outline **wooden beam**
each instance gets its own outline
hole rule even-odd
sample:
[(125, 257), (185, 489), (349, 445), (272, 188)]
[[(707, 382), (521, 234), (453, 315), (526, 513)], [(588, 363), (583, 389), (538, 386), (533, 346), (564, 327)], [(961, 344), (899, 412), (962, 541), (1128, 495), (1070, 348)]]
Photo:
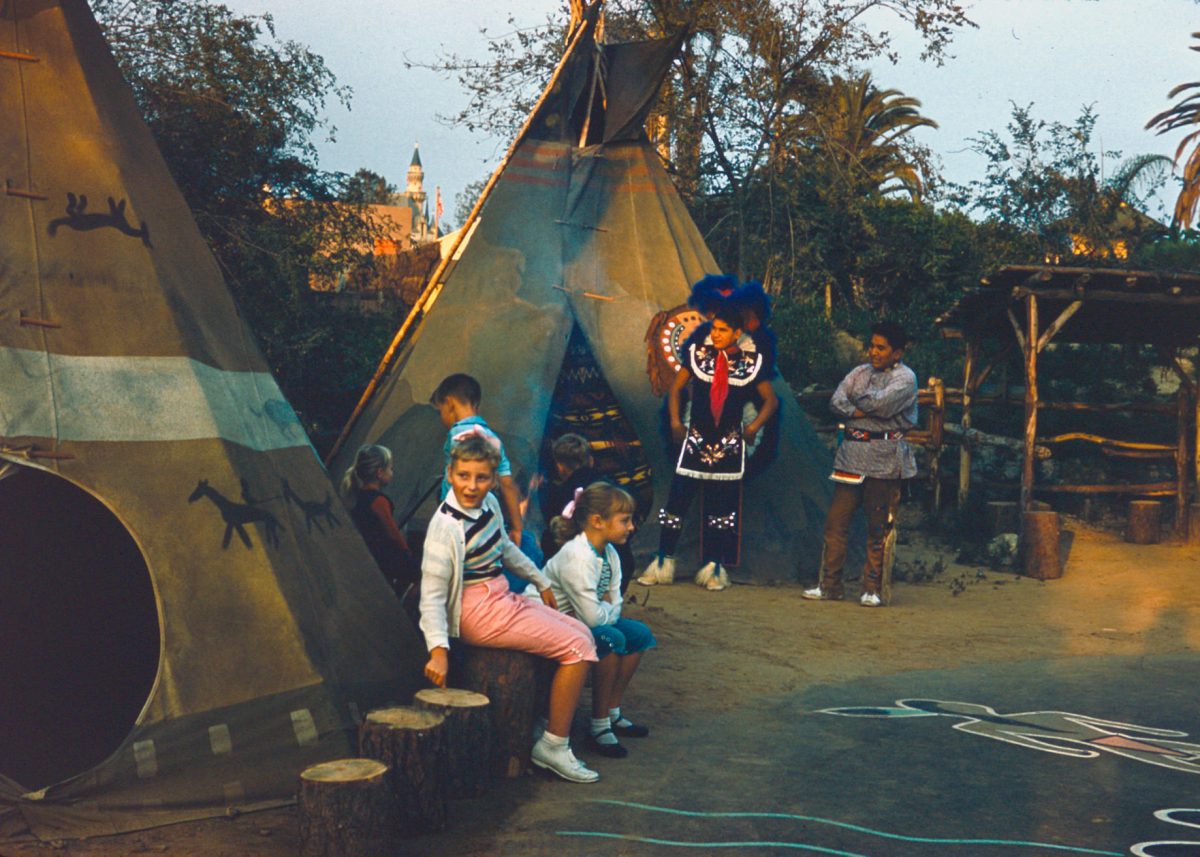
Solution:
[[(1037, 401), (1038, 397), (1037, 382), (1038, 302), (1036, 297), (1030, 293), (1025, 299), (1027, 323), (1027, 336), (1022, 346), (1025, 356), (1025, 388), (1024, 392), (1025, 412), (1025, 430), (1020, 503), (1022, 512), (1031, 511), (1034, 483), (1034, 449), (1036, 445), (1037, 411)], [(1010, 318), (1015, 321), (1010, 309)]]
[(978, 392), (997, 364), (1001, 364), (1007, 359), (1013, 348), (1013, 343), (1011, 342), (1005, 344), (998, 354), (997, 354), (978, 372), (972, 388), (972, 393)]
[[(1024, 445), (1022, 440), (984, 432), (977, 429), (951, 423), (945, 423), (944, 428), (945, 434), (958, 438), (964, 447), (985, 446), (993, 446), (1020, 453), (1024, 451)], [(1052, 451), (1046, 445), (1034, 445), (1034, 457), (1039, 460), (1049, 459), (1052, 455)]]
[(1076, 300), (1066, 307), (1049, 327), (1042, 333), (1037, 342), (1037, 350), (1041, 352), (1068, 320), (1083, 306), (1083, 300)]
[(1124, 494), (1140, 496), (1169, 496), (1174, 494), (1176, 489), (1175, 482), (1164, 482), (1137, 484), (1115, 484), (1111, 483), (1088, 485), (1055, 484), (1037, 486), (1035, 490), (1038, 493), (1117, 494)]
[[(1176, 295), (1160, 293), (1132, 292), (1119, 292), (1108, 290), (1088, 290), (1087, 299), (1094, 302), (1137, 303), (1176, 307), (1193, 307), (1200, 306), (1200, 295)], [(1020, 299), (1032, 294), (1044, 300), (1078, 300), (1078, 294), (1072, 289), (1040, 289), (1034, 290), (1017, 286), (1014, 290), (1014, 297)]]
[(1054, 436), (1038, 438), (1037, 442), (1043, 444), (1054, 444), (1075, 441), (1087, 442), (1124, 449), (1166, 452), (1174, 452), (1178, 447), (1174, 444), (1168, 445), (1162, 444), (1119, 440), (1082, 432), (1070, 432)]
[(1026, 350), (1026, 343), (1025, 336), (1017, 319), (1011, 308), (1007, 310), (1007, 315), (1013, 329), (1017, 343), (1024, 353)]

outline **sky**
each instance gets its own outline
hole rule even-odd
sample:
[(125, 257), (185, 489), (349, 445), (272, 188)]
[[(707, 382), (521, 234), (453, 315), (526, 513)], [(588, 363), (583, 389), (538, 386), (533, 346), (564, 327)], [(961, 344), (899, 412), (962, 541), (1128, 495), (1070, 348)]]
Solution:
[[(1003, 131), (1011, 116), (1012, 104), (1032, 105), (1035, 118), (1071, 123), (1088, 104), (1098, 113), (1094, 142), (1097, 149), (1119, 150), (1124, 157), (1155, 152), (1173, 157), (1182, 133), (1162, 138), (1142, 128), (1153, 115), (1171, 105), (1166, 95), (1176, 84), (1200, 79), (1200, 55), (1191, 51), (1190, 33), (1200, 29), (1200, 0), (978, 0), (967, 5), (978, 28), (959, 31), (942, 66), (919, 60), (919, 43), (895, 30), (903, 57), (896, 66), (882, 59), (869, 67), (877, 84), (921, 100), (923, 114), (939, 122), (939, 129), (921, 129), (915, 136), (939, 155), (947, 179), (961, 183), (982, 177), (984, 160), (969, 149), (971, 138), (989, 130)], [(567, 0), (339, 0), (223, 0), (240, 13), (271, 13), (279, 38), (300, 41), (322, 56), (340, 83), (354, 90), (349, 112), (331, 104), (328, 119), (337, 128), (336, 140), (319, 142), (318, 151), (322, 168), (351, 173), (362, 166), (374, 170), (402, 189), (415, 144), (419, 143), (427, 193), (440, 185), (448, 217), (453, 215), (456, 195), (470, 183), (488, 175), (510, 143), (441, 124), (436, 116), (453, 114), (467, 102), (457, 83), (422, 69), (405, 69), (405, 59), (427, 63), (447, 52), (486, 58), (487, 40), (480, 30), (499, 35), (510, 31), (510, 14), (519, 26), (534, 26), (550, 15), (567, 16)]]

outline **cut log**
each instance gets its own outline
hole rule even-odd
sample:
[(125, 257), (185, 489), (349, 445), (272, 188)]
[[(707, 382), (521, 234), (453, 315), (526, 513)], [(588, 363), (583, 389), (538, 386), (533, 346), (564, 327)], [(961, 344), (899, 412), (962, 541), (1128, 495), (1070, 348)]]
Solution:
[(447, 795), (450, 799), (478, 797), (486, 793), (490, 780), (493, 739), (488, 697), (475, 691), (447, 688), (429, 688), (416, 692), (413, 704), (419, 708), (440, 713), (445, 716), (445, 737), (448, 764)]
[(388, 765), (373, 759), (345, 759), (314, 765), (303, 771), (299, 779), (298, 807), (301, 857), (360, 857), (364, 855), (396, 855), (401, 852), (398, 825), (398, 805), (388, 779)]
[(398, 802), (400, 829), (405, 835), (445, 830), (447, 814), (447, 753), (445, 743), (444, 714), (405, 706), (374, 710), (368, 713), (359, 731), (359, 751), (363, 756), (381, 761), (390, 767), (389, 782)]
[(493, 738), (492, 775), (496, 778), (518, 778), (530, 768), (530, 754), (533, 742), (532, 731), (535, 718), (541, 711), (541, 701), (537, 691), (540, 658), (528, 653), (466, 645), (461, 660), (461, 676), (452, 676), (454, 685), (483, 694), (490, 700), (489, 711), (491, 717)]
[(1024, 575), (1039, 580), (1057, 579), (1063, 575), (1059, 552), (1060, 521), (1058, 513), (1050, 510), (1035, 510), (1022, 513), (1019, 548)]
[(988, 523), (988, 532), (992, 537), (1005, 533), (1017, 533), (1020, 529), (1020, 516), (1019, 503), (1015, 501), (987, 501), (986, 506), (986, 519)]
[(1125, 540), (1134, 544), (1157, 544), (1160, 540), (1162, 502), (1153, 500), (1131, 500), (1128, 506), (1127, 526)]

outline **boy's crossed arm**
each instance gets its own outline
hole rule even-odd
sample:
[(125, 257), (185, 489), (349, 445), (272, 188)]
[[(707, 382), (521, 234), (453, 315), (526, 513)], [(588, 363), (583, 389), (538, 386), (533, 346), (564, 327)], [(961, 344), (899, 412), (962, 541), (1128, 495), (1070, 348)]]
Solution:
[(523, 529), (523, 521), (521, 511), (521, 496), (519, 488), (511, 475), (499, 476), (501, 501), (509, 524), (509, 536), (512, 541), (519, 546)]

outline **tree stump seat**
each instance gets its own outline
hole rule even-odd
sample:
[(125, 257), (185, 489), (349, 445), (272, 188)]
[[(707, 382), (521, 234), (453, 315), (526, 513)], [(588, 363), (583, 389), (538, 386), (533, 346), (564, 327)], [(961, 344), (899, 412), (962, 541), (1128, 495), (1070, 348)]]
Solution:
[(386, 857), (399, 853), (398, 804), (388, 779), (389, 767), (378, 760), (357, 758), (332, 761), (314, 765), (304, 770), (299, 777), (298, 809), (301, 857), (361, 857), (368, 854)]
[(417, 692), (414, 698), (414, 707), (439, 713), (445, 717), (445, 742), (447, 746), (447, 795), (450, 799), (478, 797), (486, 793), (490, 783), (493, 742), (490, 700), (483, 694), (468, 690), (451, 688), (427, 688)]
[(1059, 554), (1060, 522), (1058, 513), (1052, 510), (1032, 510), (1023, 513), (1021, 519), (1021, 529), (1019, 537), (1019, 550), (1023, 572), (1027, 576), (1040, 580), (1056, 579), (1062, 576), (1063, 571)]
[(499, 779), (520, 777), (531, 767), (530, 758), (533, 742), (532, 731), (536, 716), (541, 713), (541, 696), (539, 675), (545, 672), (543, 666), (545, 659), (525, 652), (464, 645), (458, 668), (459, 675), (451, 675), (454, 686), (485, 695), (491, 703), (488, 707), (493, 736), (491, 764), (492, 776)]
[(445, 716), (441, 713), (407, 706), (373, 710), (368, 713), (359, 729), (359, 750), (362, 755), (385, 763), (390, 769), (389, 784), (397, 800), (399, 809), (398, 822), (402, 834), (416, 834), (445, 830), (447, 817), (447, 748), (445, 744)]
[(1130, 500), (1128, 507), (1128, 513), (1125, 540), (1130, 543), (1137, 544), (1155, 544), (1159, 542), (1161, 537), (1161, 518), (1163, 505), (1160, 501), (1152, 500)]

